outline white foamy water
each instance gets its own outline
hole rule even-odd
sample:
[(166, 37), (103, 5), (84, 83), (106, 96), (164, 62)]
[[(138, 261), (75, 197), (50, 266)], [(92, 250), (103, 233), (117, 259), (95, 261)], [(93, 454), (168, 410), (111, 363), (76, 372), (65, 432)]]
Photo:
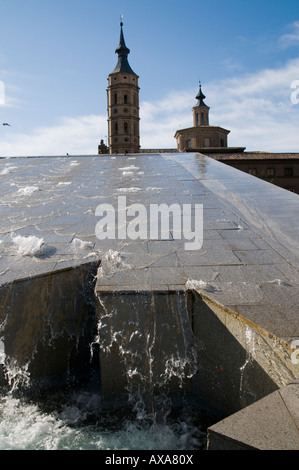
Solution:
[(91, 249), (93, 246), (94, 245), (90, 242), (82, 241), (81, 239), (75, 238), (74, 238), (72, 242), (72, 246), (76, 249)]
[(33, 194), (34, 192), (39, 191), (39, 188), (35, 186), (27, 186), (29, 187), (24, 187), (19, 189), (17, 193), (25, 196), (29, 196)]
[(200, 280), (196, 280), (188, 279), (186, 283), (186, 288), (189, 289), (194, 290), (205, 287), (208, 284), (204, 281)]
[(44, 239), (33, 236), (12, 236), (12, 239), (17, 249), (17, 253), (23, 256), (34, 256), (42, 253), (43, 246), (44, 244)]
[(0, 175), (6, 175), (8, 174), (15, 169), (19, 168), (15, 166), (9, 166), (11, 167), (7, 167), (0, 171)]
[(5, 351), (4, 344), (0, 339), (0, 364), (4, 364), (5, 360)]
[(118, 169), (121, 171), (133, 171), (138, 170), (141, 168), (134, 166), (136, 165), (131, 165), (129, 166), (124, 167)]
[(127, 188), (118, 188), (117, 190), (118, 192), (122, 192), (135, 193), (140, 191), (142, 190), (138, 187), (129, 187)]
[[(203, 433), (185, 419), (169, 425), (141, 422), (137, 420), (125, 419), (107, 412), (101, 417), (97, 409), (92, 409), (88, 404), (93, 401), (97, 407), (100, 398), (85, 394), (75, 402), (58, 407), (60, 411), (44, 412), (38, 404), (25, 402), (18, 398), (14, 398), (8, 395), (0, 399), (0, 450), (154, 450), (176, 450), (197, 449), (202, 441)], [(97, 415), (96, 423), (91, 424), (83, 424), (93, 413)], [(88, 406), (82, 408), (83, 399)]]

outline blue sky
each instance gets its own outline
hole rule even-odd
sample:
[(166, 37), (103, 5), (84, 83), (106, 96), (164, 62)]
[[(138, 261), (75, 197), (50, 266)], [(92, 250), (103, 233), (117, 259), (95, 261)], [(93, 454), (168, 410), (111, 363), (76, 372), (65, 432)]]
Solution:
[[(297, 94), (290, 84), (297, 87), (299, 96), (299, 0), (197, 0), (150, 0), (112, 0), (10, 0), (0, 3), (0, 156), (25, 155), (96, 154), (99, 141), (107, 137), (107, 108), (106, 99), (107, 77), (117, 64), (115, 49), (118, 45), (120, 15), (124, 14), (124, 31), (126, 43), (131, 51), (129, 58), (130, 65), (140, 78), (141, 147), (146, 148), (176, 148), (174, 136), (176, 129), (192, 126), (192, 111), (200, 79), (207, 98), (205, 102), (211, 107), (209, 124), (218, 125), (230, 130), (229, 146), (244, 146), (249, 150), (299, 152), (299, 103), (290, 100)], [(2, 126), (2, 122), (9, 122), (12, 127)]]

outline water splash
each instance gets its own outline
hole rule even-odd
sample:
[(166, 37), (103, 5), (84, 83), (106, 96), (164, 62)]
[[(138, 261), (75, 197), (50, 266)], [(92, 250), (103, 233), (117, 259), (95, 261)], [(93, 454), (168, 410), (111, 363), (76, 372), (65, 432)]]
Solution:
[(186, 287), (186, 289), (194, 290), (202, 288), (207, 286), (207, 284), (206, 282), (202, 280), (198, 280), (188, 279), (185, 285)]
[(28, 387), (30, 383), (30, 374), (28, 371), (29, 363), (23, 366), (19, 366), (16, 360), (11, 359), (6, 357), (4, 365), (4, 370), (8, 388), (9, 388), (9, 392), (12, 396), (16, 392), (22, 391)]
[(247, 374), (250, 370), (250, 366), (253, 364), (255, 352), (255, 332), (250, 328), (246, 325), (245, 336), (245, 347), (246, 355), (244, 364), (240, 368), (240, 387), (239, 385), (240, 401), (243, 406), (247, 406), (252, 400), (254, 402), (255, 396), (250, 390), (250, 380), (247, 379)]
[(72, 241), (72, 247), (75, 249), (81, 250), (86, 249), (92, 249), (93, 247), (93, 243), (89, 242), (83, 241), (82, 240), (78, 238), (74, 238)]
[(16, 166), (7, 166), (7, 167), (0, 171), (0, 175), (6, 175), (8, 174), (15, 169), (19, 168)]
[(39, 191), (39, 188), (35, 186), (27, 186), (29, 187), (24, 187), (19, 189), (17, 193), (25, 196), (30, 196), (37, 191)]
[(16, 236), (12, 235), (12, 239), (14, 244), (15, 244), (17, 249), (17, 253), (23, 256), (35, 256), (41, 254), (43, 249), (44, 242), (43, 238), (38, 238), (35, 236)]
[(141, 191), (141, 188), (137, 187), (126, 187), (124, 188), (118, 188), (117, 190), (118, 192), (127, 193), (136, 193)]
[(95, 395), (86, 393), (74, 393), (73, 396), (64, 396), (64, 402), (58, 406), (54, 402), (54, 409), (51, 411), (51, 404), (33, 403), (10, 397), (0, 398), (0, 450), (145, 450), (182, 450), (197, 449), (204, 446), (205, 435), (196, 425), (191, 415), (183, 414), (179, 420), (174, 421), (167, 426), (146, 424), (133, 421), (124, 411), (114, 415), (109, 411), (102, 409), (101, 404)]

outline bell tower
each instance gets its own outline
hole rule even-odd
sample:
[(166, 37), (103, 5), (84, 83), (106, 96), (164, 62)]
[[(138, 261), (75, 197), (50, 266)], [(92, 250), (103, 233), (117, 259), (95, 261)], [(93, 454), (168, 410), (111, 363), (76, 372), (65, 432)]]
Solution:
[(199, 151), (204, 152), (211, 151), (216, 152), (225, 147), (227, 147), (227, 137), (230, 131), (218, 126), (211, 126), (209, 122), (209, 115), (210, 107), (206, 105), (204, 101), (206, 97), (202, 91), (201, 84), (200, 84), (198, 93), (196, 97), (197, 101), (196, 105), (192, 108), (193, 118), (193, 127), (178, 130), (175, 135), (178, 150), (182, 152)]
[(196, 106), (192, 107), (193, 115), (193, 126), (195, 127), (204, 126), (209, 126), (209, 112), (210, 108), (205, 104), (204, 100), (206, 97), (203, 93), (200, 84), (199, 89), (199, 91), (196, 97), (197, 101), (198, 99)]
[(120, 24), (120, 42), (115, 52), (118, 56), (118, 61), (116, 66), (112, 73), (108, 76), (107, 101), (108, 107), (108, 120), (109, 154), (125, 153), (138, 153), (140, 148), (140, 134), (139, 125), (140, 121), (139, 114), (139, 94), (138, 77), (131, 68), (128, 61), (128, 55), (130, 52), (125, 43), (123, 28), (123, 21)]

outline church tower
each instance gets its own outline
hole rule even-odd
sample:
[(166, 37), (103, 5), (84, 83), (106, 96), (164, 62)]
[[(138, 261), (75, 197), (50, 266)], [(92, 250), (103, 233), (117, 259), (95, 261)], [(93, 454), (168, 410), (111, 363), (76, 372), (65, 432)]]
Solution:
[(200, 84), (198, 93), (196, 97), (198, 103), (192, 108), (193, 118), (193, 127), (178, 130), (175, 134), (175, 137), (177, 141), (177, 147), (180, 152), (200, 151), (207, 152), (214, 152), (223, 151), (223, 147), (227, 148), (227, 137), (230, 131), (218, 126), (211, 126), (209, 123), (209, 115), (210, 107), (205, 104), (204, 100), (206, 97), (202, 91), (201, 85)]
[(118, 56), (118, 61), (115, 68), (108, 78), (107, 100), (108, 106), (108, 119), (109, 151), (110, 154), (123, 153), (138, 153), (140, 149), (139, 112), (139, 96), (138, 77), (131, 68), (128, 61), (128, 55), (131, 51), (126, 47), (123, 31), (123, 24), (121, 21), (120, 26), (120, 42), (115, 52)]
[(201, 126), (205, 126), (203, 125), (209, 126), (209, 112), (210, 108), (204, 103), (204, 99), (207, 97), (202, 93), (201, 84), (199, 87), (199, 91), (196, 97), (198, 101), (196, 105), (192, 108), (193, 114), (193, 126), (196, 127)]

